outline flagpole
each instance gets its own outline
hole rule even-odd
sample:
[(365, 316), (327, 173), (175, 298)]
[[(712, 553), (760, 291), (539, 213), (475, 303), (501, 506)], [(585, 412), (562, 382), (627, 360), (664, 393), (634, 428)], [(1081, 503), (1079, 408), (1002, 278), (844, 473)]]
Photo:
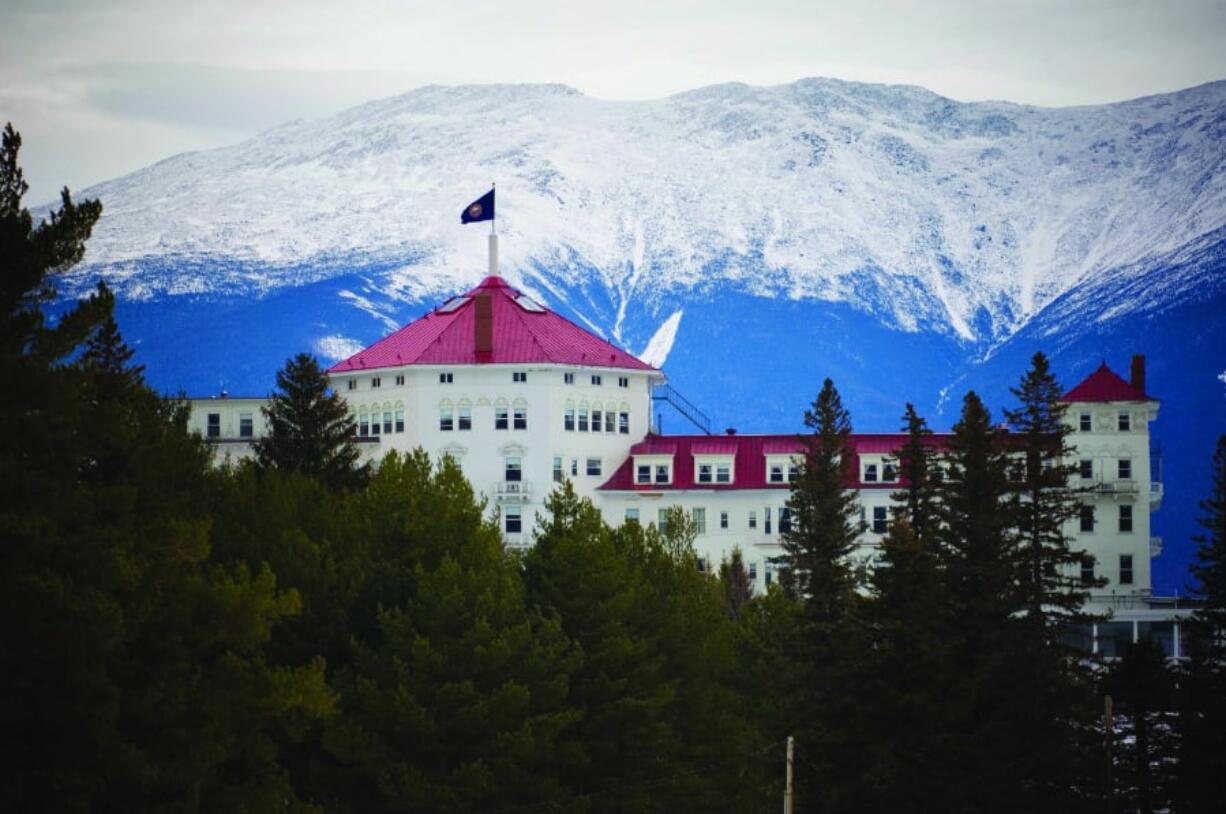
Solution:
[[(489, 276), (498, 276), (498, 237), (496, 231), (496, 201), (495, 204), (494, 215), (491, 219), (491, 232), (489, 236)], [(491, 185), (491, 191), (495, 190), (493, 182)]]

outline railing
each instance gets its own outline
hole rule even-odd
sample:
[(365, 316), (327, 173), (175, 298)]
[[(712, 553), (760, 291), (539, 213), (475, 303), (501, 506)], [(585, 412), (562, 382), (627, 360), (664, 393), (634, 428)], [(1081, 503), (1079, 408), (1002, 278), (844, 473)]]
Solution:
[(670, 405), (705, 434), (710, 435), (710, 421), (709, 417), (678, 392), (670, 385), (661, 385), (653, 388), (652, 397), (653, 401), (664, 401)]
[(1096, 482), (1090, 487), (1093, 491), (1105, 494), (1117, 494), (1134, 493), (1138, 491), (1138, 487), (1136, 481), (1129, 479), (1119, 479), (1121, 480), (1101, 481)]
[(498, 499), (507, 500), (527, 500), (531, 493), (531, 483), (528, 481), (508, 481), (498, 482), (495, 486), (495, 495)]

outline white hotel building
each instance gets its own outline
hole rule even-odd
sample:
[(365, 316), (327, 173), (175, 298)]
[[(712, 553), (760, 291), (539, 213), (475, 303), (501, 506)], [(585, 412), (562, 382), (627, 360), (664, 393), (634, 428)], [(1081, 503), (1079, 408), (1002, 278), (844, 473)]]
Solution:
[[(568, 478), (580, 495), (591, 499), (610, 524), (658, 522), (665, 508), (679, 505), (697, 522), (699, 562), (712, 568), (738, 546), (759, 592), (773, 581), (771, 559), (781, 554), (780, 531), (787, 529), (789, 482), (802, 448), (798, 435), (656, 435), (651, 424), (653, 389), (667, 384), (663, 373), (521, 294), (493, 275), (470, 292), (454, 298), (328, 370), (332, 386), (351, 406), (368, 459), (377, 460), (389, 451), (423, 448), (433, 456), (451, 455), (500, 517), (507, 545), (529, 545), (536, 517), (554, 484)], [(1082, 514), (1069, 530), (1076, 546), (1090, 553), (1083, 574), (1107, 579), (1106, 586), (1093, 592), (1090, 609), (1114, 612), (1085, 643), (1110, 656), (1122, 640), (1148, 634), (1164, 642), (1172, 656), (1178, 652), (1177, 612), (1151, 597), (1150, 558), (1161, 546), (1150, 534), (1150, 514), (1162, 500), (1161, 482), (1151, 470), (1149, 423), (1157, 418), (1159, 402), (1145, 393), (1143, 357), (1136, 357), (1129, 382), (1103, 366), (1066, 394), (1083, 495)], [(895, 434), (856, 434), (856, 483), (863, 524), (859, 557), (870, 562), (887, 526), (891, 493), (900, 487), (891, 457), (904, 438)], [(241, 457), (250, 453), (250, 441), (263, 433), (262, 399), (193, 399), (192, 428), (217, 445), (220, 454)]]

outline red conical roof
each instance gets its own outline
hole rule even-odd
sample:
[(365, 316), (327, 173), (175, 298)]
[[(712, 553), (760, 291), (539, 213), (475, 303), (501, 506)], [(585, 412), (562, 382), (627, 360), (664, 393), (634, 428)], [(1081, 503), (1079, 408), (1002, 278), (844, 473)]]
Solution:
[[(651, 370), (655, 368), (540, 305), (511, 287), (501, 277), (489, 276), (467, 294), (452, 299), (420, 318), (330, 368), (329, 374), (410, 365), (553, 363), (582, 366)], [(476, 297), (489, 296), (492, 316), (492, 351), (478, 354), (475, 348)]]
[(1104, 361), (1098, 369), (1079, 384), (1063, 395), (1062, 400), (1066, 402), (1096, 403), (1124, 401), (1157, 401), (1155, 399), (1142, 392), (1111, 370)]

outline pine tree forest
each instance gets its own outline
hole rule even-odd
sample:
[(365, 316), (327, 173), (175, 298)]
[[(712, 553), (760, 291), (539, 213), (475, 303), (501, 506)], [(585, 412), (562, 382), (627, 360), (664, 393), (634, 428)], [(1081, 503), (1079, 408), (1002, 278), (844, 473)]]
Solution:
[[(784, 798), (785, 743), (794, 738), (795, 812), (1214, 811), (1226, 800), (1226, 437), (1213, 455), (1214, 490), (1202, 504), (1204, 533), (1191, 581), (1204, 597), (1183, 662), (1173, 666), (1145, 640), (1110, 664), (1065, 648), (1060, 633), (1079, 616), (1086, 585), (1067, 576), (1080, 559), (1063, 530), (1076, 511), (1055, 376), (1038, 353), (999, 416), (968, 392), (947, 448), (937, 449), (924, 417), (900, 404), (899, 492), (877, 562), (868, 569), (851, 557), (860, 521), (846, 482), (852, 417), (828, 378), (803, 416), (805, 456), (792, 487), (779, 583), (756, 594), (739, 551), (721, 565), (699, 569), (692, 521), (678, 508), (665, 524), (611, 526), (564, 481), (552, 493), (526, 552), (507, 550), (492, 515), (452, 460), (390, 453), (376, 468), (358, 468), (353, 425), (310, 355), (294, 356), (280, 373), (256, 461), (215, 468), (208, 446), (188, 430), (185, 404), (149, 389), (114, 317), (114, 295), (104, 286), (52, 320), (56, 278), (78, 262), (103, 205), (63, 194), (59, 208), (41, 224), (23, 207), (18, 133), (6, 128), (0, 164), (0, 379), (0, 423), (0, 592), (6, 631), (0, 642), (0, 811), (667, 812), (777, 812)], [(1114, 699), (1114, 723), (1104, 724), (1104, 697)]]

